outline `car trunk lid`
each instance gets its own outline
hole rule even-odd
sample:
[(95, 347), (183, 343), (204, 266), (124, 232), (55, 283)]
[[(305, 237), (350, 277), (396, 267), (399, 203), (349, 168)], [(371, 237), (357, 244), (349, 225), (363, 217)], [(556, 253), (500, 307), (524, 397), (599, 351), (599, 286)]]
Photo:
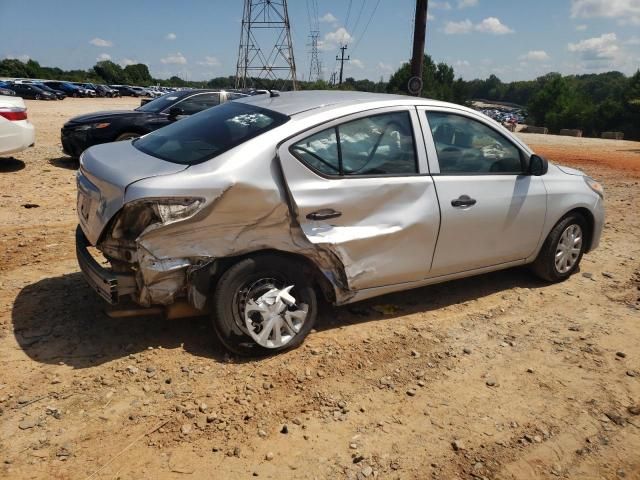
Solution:
[(94, 146), (85, 151), (81, 158), (81, 163), (77, 178), (78, 195), (77, 202), (77, 209), (80, 224), (89, 241), (95, 245), (100, 237), (105, 227), (111, 219), (123, 206), (127, 187), (135, 182), (152, 177), (177, 173), (186, 169), (187, 165), (168, 162), (141, 152), (133, 146), (131, 140)]

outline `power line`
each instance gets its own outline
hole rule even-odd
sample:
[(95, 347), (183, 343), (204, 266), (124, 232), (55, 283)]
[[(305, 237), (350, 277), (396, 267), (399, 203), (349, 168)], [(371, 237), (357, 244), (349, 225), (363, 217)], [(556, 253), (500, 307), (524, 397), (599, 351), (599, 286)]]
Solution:
[(352, 33), (355, 35), (357, 28), (359, 24), (362, 13), (364, 8), (365, 2), (367, 0), (362, 0), (360, 7), (353, 29)]
[(352, 0), (349, 0), (348, 6), (345, 23), (344, 24), (344, 28), (348, 30), (348, 24), (351, 10), (352, 4)]
[(380, 0), (378, 0), (370, 16), (361, 36), (358, 39), (354, 47), (353, 46), (352, 54), (355, 54), (355, 51), (364, 37), (373, 17), (375, 14), (380, 3)]

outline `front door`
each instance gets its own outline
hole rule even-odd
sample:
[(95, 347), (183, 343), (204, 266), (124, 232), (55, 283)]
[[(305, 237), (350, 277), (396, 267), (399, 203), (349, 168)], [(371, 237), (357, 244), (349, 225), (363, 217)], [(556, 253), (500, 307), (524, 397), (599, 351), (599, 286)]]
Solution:
[(350, 289), (355, 290), (420, 280), (427, 275), (431, 262), (439, 225), (439, 211), (433, 181), (427, 172), (426, 155), (415, 108), (398, 107), (374, 110), (324, 124), (286, 142), (279, 149), (280, 160), (295, 215), (304, 234), (311, 243), (338, 256), (343, 263)]
[(442, 109), (438, 111), (421, 111), (421, 115), (426, 115), (431, 135), (427, 140), (435, 149), (439, 171), (433, 176), (441, 207), (441, 226), (430, 275), (435, 276), (456, 273), (525, 259), (535, 251), (541, 235), (546, 213), (546, 192), (542, 178), (525, 174), (527, 162), (526, 154), (512, 141), (488, 123), (458, 111), (449, 111)]

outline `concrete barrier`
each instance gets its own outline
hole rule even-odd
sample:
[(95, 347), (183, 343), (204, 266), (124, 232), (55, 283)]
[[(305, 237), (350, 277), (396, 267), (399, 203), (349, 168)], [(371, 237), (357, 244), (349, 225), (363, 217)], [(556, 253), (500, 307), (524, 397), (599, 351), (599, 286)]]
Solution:
[(622, 140), (624, 139), (624, 133), (622, 132), (602, 132), (601, 137), (601, 138), (605, 139)]
[(574, 129), (561, 129), (559, 135), (563, 136), (582, 137), (582, 130)]
[(523, 133), (542, 134), (548, 134), (548, 128), (544, 127), (540, 127), (528, 125), (522, 130)]

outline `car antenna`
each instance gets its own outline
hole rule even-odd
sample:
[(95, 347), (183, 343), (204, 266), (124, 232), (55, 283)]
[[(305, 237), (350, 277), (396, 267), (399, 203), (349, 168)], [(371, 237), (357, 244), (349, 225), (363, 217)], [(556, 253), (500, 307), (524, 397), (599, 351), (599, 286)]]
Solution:
[(280, 96), (278, 91), (277, 90), (267, 89), (269, 93), (270, 97), (271, 98), (275, 97), (279, 97)]

